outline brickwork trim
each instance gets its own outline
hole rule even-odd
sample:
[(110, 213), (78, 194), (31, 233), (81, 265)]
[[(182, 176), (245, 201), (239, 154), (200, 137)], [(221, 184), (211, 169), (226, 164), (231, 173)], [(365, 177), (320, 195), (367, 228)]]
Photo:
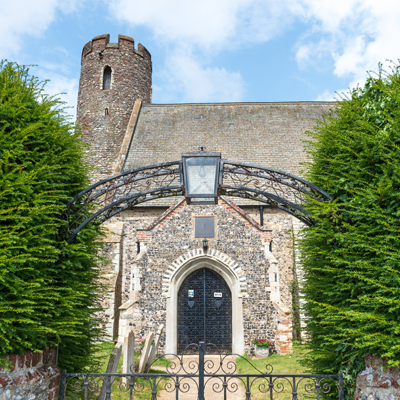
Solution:
[(120, 148), (119, 153), (113, 165), (112, 175), (119, 174), (123, 169), (126, 157), (129, 151), (130, 145), (132, 140), (139, 116), (142, 104), (142, 99), (137, 99), (134, 104), (128, 125), (126, 130), (125, 135)]
[[(272, 238), (272, 231), (270, 228), (262, 226), (258, 223), (249, 215), (237, 205), (223, 196), (221, 196), (218, 201), (218, 204), (224, 207), (228, 211), (235, 217), (237, 218), (238, 216), (245, 219), (245, 224), (246, 226), (254, 228), (260, 232), (261, 236), (263, 242), (270, 242)], [(186, 204), (184, 197), (177, 202), (171, 206), (159, 217), (155, 220), (149, 225), (142, 230), (145, 231), (149, 231), (155, 229), (159, 229), (176, 214), (183, 208), (187, 205)]]
[(176, 259), (166, 270), (162, 278), (162, 295), (165, 297), (170, 297), (170, 286), (174, 276), (182, 267), (192, 261), (203, 258), (202, 259), (216, 261), (222, 264), (230, 270), (235, 276), (240, 287), (240, 292), (239, 297), (247, 297), (247, 283), (246, 276), (244, 272), (234, 259), (219, 251), (214, 249), (208, 249), (207, 254), (204, 253), (203, 249), (199, 248), (192, 250)]
[(262, 226), (258, 223), (249, 215), (242, 209), (232, 201), (227, 199), (225, 196), (221, 196), (219, 200), (219, 204), (221, 205), (231, 213), (235, 216), (239, 215), (246, 220), (245, 224), (250, 227), (256, 228), (258, 231), (262, 232), (262, 237), (266, 239), (272, 238), (272, 232), (271, 228), (266, 227)]
[(166, 211), (153, 221), (153, 222), (143, 229), (143, 231), (150, 231), (154, 229), (158, 229), (160, 228), (175, 215), (179, 212), (178, 211), (185, 207), (186, 203), (184, 197), (177, 202), (169, 207)]
[(137, 234), (137, 238), (140, 244), (141, 243), (147, 243), (151, 241), (152, 233), (148, 231), (146, 231), (142, 230), (144, 231), (138, 231)]

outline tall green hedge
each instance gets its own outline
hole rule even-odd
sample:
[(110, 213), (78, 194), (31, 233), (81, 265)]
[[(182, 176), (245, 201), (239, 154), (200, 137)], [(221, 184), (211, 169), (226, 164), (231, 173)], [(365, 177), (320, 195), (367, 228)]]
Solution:
[(395, 64), (389, 74), (381, 70), (367, 80), (364, 87), (351, 91), (347, 98), (342, 98), (330, 115), (318, 122), (316, 129), (310, 134), (314, 140), (309, 145), (309, 152), (313, 161), (309, 166), (308, 179), (332, 195), (335, 200), (332, 204), (310, 203), (309, 209), (318, 222), (315, 226), (305, 229), (302, 247), (306, 277), (306, 312), (309, 317), (307, 327), (311, 337), (311, 361), (315, 371), (321, 373), (335, 373), (339, 370), (344, 370), (348, 393), (352, 391), (357, 373), (364, 368), (363, 357), (372, 354), (388, 358), (388, 366), (400, 366), (400, 101), (400, 67)]
[(21, 353), (27, 350), (41, 350), (46, 344), (59, 344), (59, 366), (70, 371), (80, 371), (92, 362), (93, 343), (101, 332), (97, 327), (94, 313), (98, 308), (98, 297), (101, 292), (98, 281), (99, 272), (95, 262), (100, 246), (98, 229), (92, 228), (86, 229), (73, 245), (65, 246), (65, 221), (63, 213), (66, 202), (78, 192), (88, 185), (88, 169), (83, 160), (83, 150), (79, 132), (65, 120), (60, 100), (44, 95), (44, 84), (29, 74), (28, 69), (9, 62), (1, 62), (0, 67), (0, 356), (10, 353)]

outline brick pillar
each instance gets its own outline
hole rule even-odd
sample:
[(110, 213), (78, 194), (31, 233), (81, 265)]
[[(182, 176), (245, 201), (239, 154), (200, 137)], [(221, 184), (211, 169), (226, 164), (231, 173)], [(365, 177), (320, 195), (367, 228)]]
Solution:
[(26, 398), (45, 398), (51, 400), (56, 400), (59, 395), (59, 391), (61, 375), (60, 371), (56, 364), (56, 348), (49, 347), (41, 352), (35, 352), (28, 351), (20, 355), (13, 354), (9, 354), (6, 358), (10, 366), (9, 371), (4, 368), (0, 368), (0, 398), (19, 400)]

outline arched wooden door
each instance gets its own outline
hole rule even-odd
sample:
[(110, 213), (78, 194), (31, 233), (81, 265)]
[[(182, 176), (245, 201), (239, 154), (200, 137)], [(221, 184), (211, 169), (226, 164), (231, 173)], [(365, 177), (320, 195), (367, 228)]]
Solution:
[(223, 278), (218, 274), (210, 269), (204, 268), (195, 271), (186, 278), (179, 289), (178, 298), (178, 354), (182, 354), (188, 344), (194, 343), (198, 344), (201, 341), (215, 344), (222, 351), (226, 353), (232, 352), (232, 299), (230, 289)]

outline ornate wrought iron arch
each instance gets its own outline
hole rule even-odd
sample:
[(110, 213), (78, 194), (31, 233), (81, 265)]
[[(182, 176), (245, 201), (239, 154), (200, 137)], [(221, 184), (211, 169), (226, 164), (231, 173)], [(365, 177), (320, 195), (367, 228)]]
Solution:
[[(68, 244), (73, 241), (81, 229), (91, 222), (99, 224), (119, 213), (145, 202), (171, 196), (185, 196), (182, 160), (148, 166), (123, 172), (98, 182), (79, 193), (66, 204), (66, 216), (68, 223)], [(319, 188), (303, 179), (279, 170), (225, 160), (221, 160), (219, 178), (218, 195), (239, 197), (277, 207), (291, 214), (306, 224), (311, 226), (314, 222), (311, 215), (302, 207), (308, 198), (323, 202), (332, 200), (331, 196)]]

